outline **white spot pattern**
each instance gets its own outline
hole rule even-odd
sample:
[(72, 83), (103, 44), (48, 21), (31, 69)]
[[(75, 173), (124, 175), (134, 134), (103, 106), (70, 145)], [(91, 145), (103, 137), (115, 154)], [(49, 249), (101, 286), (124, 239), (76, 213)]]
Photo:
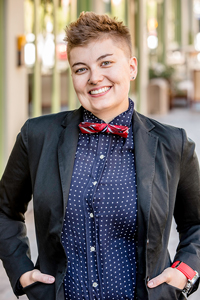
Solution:
[[(128, 138), (126, 140), (119, 136), (108, 134), (91, 134), (91, 135), (80, 133), (77, 148), (69, 196), (64, 223), (62, 235), (62, 242), (68, 258), (68, 267), (64, 282), (66, 300), (119, 299), (134, 300), (136, 277), (136, 243), (135, 238), (136, 230), (137, 208), (137, 192), (134, 156), (134, 148), (132, 127), (131, 123), (133, 111), (133, 102), (129, 100), (129, 109), (114, 119), (111, 124), (130, 126)], [(89, 122), (103, 122), (87, 111), (84, 109), (84, 121)]]

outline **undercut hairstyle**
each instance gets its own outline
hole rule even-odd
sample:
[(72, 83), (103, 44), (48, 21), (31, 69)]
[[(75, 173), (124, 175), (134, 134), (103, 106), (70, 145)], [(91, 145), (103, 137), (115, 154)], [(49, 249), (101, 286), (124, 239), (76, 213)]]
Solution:
[(70, 52), (73, 48), (81, 46), (85, 46), (89, 43), (96, 40), (110, 38), (115, 42), (119, 44), (123, 50), (127, 53), (127, 56), (132, 57), (132, 49), (131, 36), (128, 27), (124, 25), (122, 21), (118, 21), (116, 17), (111, 18), (107, 15), (99, 15), (93, 12), (82, 12), (79, 17), (76, 21), (69, 24), (69, 26), (66, 26), (66, 35), (64, 39), (67, 43), (67, 52), (69, 62), (70, 60)]

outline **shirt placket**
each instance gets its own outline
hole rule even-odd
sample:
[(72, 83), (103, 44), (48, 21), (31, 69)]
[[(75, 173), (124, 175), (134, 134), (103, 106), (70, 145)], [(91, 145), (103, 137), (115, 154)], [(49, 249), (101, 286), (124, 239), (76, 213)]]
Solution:
[(112, 140), (112, 136), (100, 134), (99, 137), (96, 158), (93, 165), (91, 176), (86, 195), (84, 198), (86, 211), (85, 210), (86, 216), (85, 220), (86, 222), (86, 233), (87, 249), (88, 265), (89, 291), (91, 299), (103, 299), (102, 295), (101, 286), (100, 266), (99, 249), (98, 240), (95, 238), (98, 236), (96, 233), (98, 229), (98, 211), (94, 210), (95, 202), (94, 204), (94, 199), (96, 191), (101, 180), (102, 175), (106, 164), (106, 161), (109, 151)]

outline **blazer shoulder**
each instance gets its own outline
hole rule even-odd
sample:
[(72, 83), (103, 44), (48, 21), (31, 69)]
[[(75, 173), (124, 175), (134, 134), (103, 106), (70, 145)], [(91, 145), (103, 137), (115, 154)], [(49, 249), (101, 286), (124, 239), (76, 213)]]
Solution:
[(177, 127), (167, 124), (160, 122), (152, 118), (146, 116), (140, 113), (135, 111), (136, 116), (137, 114), (137, 119), (138, 119), (143, 123), (145, 127), (150, 128), (151, 126), (154, 131), (156, 129), (162, 131), (167, 131), (165, 130), (172, 132), (170, 131), (178, 132), (182, 129), (178, 127)]
[(22, 131), (24, 127), (28, 127), (29, 130), (34, 131), (40, 130), (40, 132), (48, 130), (48, 131), (51, 129), (62, 126), (65, 127), (68, 122), (68, 120), (73, 120), (74, 117), (81, 114), (80, 109), (75, 109), (77, 110), (66, 111), (60, 112), (58, 113), (45, 115), (33, 118), (31, 118), (27, 120), (22, 128)]
[(181, 128), (177, 127), (167, 124), (162, 123), (152, 118), (143, 115), (137, 112), (136, 113), (137, 117), (135, 118), (139, 119), (140, 124), (142, 124), (147, 131), (151, 132), (151, 134), (157, 137), (161, 143), (167, 144), (170, 146), (174, 146), (176, 149), (178, 145), (178, 148), (182, 146), (183, 140), (183, 136), (185, 132), (185, 130)]
[(45, 139), (45, 137), (52, 138), (60, 135), (64, 127), (66, 127), (68, 123), (73, 123), (76, 118), (78, 118), (77, 115), (80, 117), (81, 114), (80, 109), (76, 109), (76, 110), (60, 112), (55, 114), (51, 114), (29, 119), (27, 120), (21, 129), (21, 134), (23, 141), (24, 139), (25, 144), (31, 142), (29, 141), (36, 142), (41, 141)]
[(28, 119), (29, 126), (36, 127), (50, 126), (51, 124), (55, 125), (57, 124), (58, 126), (62, 124), (67, 117), (74, 113), (74, 111), (64, 111), (62, 112), (61, 112), (53, 114), (44, 115), (37, 117)]

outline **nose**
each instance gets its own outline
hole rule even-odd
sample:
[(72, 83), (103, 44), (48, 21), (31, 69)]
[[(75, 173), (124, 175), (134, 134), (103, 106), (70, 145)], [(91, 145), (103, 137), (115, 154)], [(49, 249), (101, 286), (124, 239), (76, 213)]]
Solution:
[(103, 75), (100, 70), (94, 69), (95, 70), (91, 70), (90, 74), (90, 78), (88, 79), (88, 83), (94, 85), (98, 84), (98, 83), (103, 81)]

